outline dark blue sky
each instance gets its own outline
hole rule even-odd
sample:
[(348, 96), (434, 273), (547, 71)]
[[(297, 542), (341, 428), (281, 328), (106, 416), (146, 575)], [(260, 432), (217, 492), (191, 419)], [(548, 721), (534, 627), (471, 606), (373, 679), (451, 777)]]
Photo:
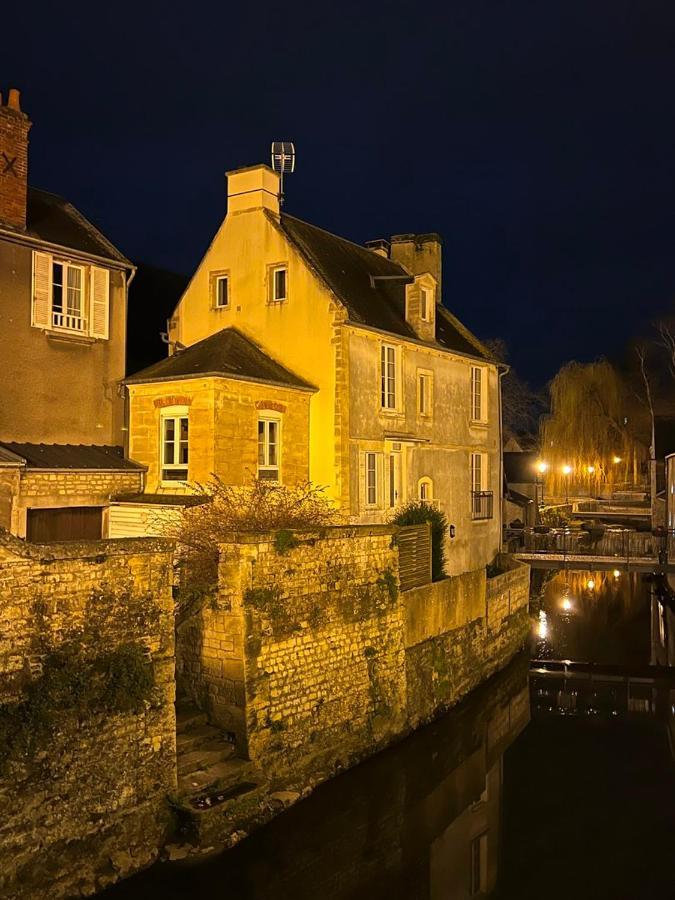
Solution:
[(24, 110), (33, 118), (30, 183), (68, 196), (131, 258), (190, 273), (225, 212), (225, 170), (268, 160), (271, 139), (294, 139), (299, 162), (287, 188), (287, 211), (357, 241), (410, 231), (439, 231), (444, 237), (444, 302), (481, 336), (504, 336), (516, 367), (535, 383), (546, 379), (565, 361), (618, 352), (640, 323), (673, 308), (675, 283), (675, 4), (670, 0), (447, 0), (441, 3), (202, 3), (6, 4), (1, 17), (0, 83), (22, 89)]

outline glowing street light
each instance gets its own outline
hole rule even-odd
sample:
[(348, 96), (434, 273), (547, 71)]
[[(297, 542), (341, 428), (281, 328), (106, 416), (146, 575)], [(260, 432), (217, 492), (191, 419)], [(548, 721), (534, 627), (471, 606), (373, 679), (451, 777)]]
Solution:
[(595, 467), (593, 465), (589, 465), (587, 468), (587, 472), (592, 475), (595, 471)]
[(614, 578), (619, 578), (621, 573), (620, 574), (620, 570), (614, 568), (613, 573)]
[(622, 462), (622, 458), (620, 456), (616, 455), (613, 458), (613, 460), (614, 464), (618, 464)]
[(547, 470), (548, 468), (548, 464), (544, 461), (539, 461), (537, 464), (537, 470), (540, 474), (544, 474)]
[(562, 472), (564, 475), (568, 475), (571, 473), (572, 469), (570, 465), (566, 464), (562, 466)]
[(595, 587), (595, 582), (592, 578), (587, 581), (587, 586), (588, 590), (593, 591)]

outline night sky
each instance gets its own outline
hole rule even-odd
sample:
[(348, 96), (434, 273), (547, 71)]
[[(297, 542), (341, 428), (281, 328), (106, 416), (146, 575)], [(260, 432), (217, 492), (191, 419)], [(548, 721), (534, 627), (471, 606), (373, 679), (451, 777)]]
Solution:
[(287, 183), (286, 211), (359, 242), (402, 232), (439, 231), (444, 237), (444, 303), (482, 337), (505, 337), (516, 369), (537, 384), (547, 380), (564, 361), (617, 353), (641, 324), (673, 308), (675, 291), (675, 4), (670, 0), (448, 0), (442, 3), (257, 3), (167, 3), (6, 3), (1, 14), (0, 84), (21, 88), (23, 108), (32, 118), (30, 184), (68, 196), (131, 258), (190, 274), (225, 213), (225, 171), (268, 160), (271, 139), (291, 139), (297, 146), (297, 170)]

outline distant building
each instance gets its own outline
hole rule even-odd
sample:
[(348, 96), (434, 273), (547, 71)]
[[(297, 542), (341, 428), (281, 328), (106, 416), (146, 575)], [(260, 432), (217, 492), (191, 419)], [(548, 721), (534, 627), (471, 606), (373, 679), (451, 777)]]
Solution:
[(100, 537), (105, 530), (105, 515), (111, 494), (141, 489), (143, 468), (124, 458), (125, 412), (120, 382), (124, 375), (127, 286), (134, 267), (80, 212), (63, 198), (28, 186), (28, 135), (31, 123), (20, 107), (18, 91), (10, 91), (7, 105), (0, 104), (0, 322), (3, 344), (3, 363), (0, 378), (0, 526), (34, 540)]
[(543, 486), (537, 469), (538, 453), (533, 451), (510, 450), (504, 452), (503, 457), (505, 482), (504, 511), (504, 525), (508, 526), (518, 520), (525, 526), (535, 526), (538, 522), (539, 507), (542, 501)]
[[(499, 366), (486, 349), (441, 303), (441, 240), (436, 234), (400, 235), (361, 247), (280, 211), (279, 176), (263, 164), (228, 174), (228, 213), (178, 304), (169, 324), (171, 358), (127, 379), (130, 398), (130, 457), (148, 467), (147, 495), (176, 497), (211, 472), (235, 485), (256, 477), (290, 483), (306, 478), (325, 487), (347, 520), (363, 523), (385, 522), (398, 507), (412, 499), (438, 504), (454, 528), (448, 539), (448, 571), (452, 573), (480, 567), (491, 561), (501, 544), (501, 450)], [(133, 512), (128, 505), (114, 513), (128, 521)]]

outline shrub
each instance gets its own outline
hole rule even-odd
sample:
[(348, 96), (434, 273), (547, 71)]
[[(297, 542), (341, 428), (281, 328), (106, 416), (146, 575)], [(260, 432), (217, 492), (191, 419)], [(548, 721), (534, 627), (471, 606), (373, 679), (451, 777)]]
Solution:
[(427, 522), (431, 523), (432, 565), (432, 579), (436, 581), (444, 577), (445, 551), (445, 537), (447, 530), (447, 520), (445, 514), (438, 508), (422, 501), (411, 501), (396, 513), (391, 520), (392, 524), (400, 526), (422, 524)]

